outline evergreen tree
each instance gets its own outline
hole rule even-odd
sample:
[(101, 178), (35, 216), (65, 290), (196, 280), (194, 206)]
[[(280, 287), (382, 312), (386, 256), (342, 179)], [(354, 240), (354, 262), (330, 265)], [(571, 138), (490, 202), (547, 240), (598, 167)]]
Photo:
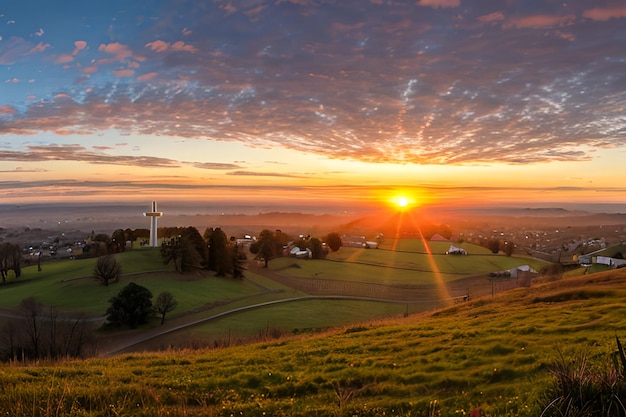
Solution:
[(219, 228), (215, 228), (211, 234), (209, 243), (211, 258), (213, 259), (216, 276), (225, 276), (232, 272), (232, 266), (230, 260), (228, 242), (226, 234)]

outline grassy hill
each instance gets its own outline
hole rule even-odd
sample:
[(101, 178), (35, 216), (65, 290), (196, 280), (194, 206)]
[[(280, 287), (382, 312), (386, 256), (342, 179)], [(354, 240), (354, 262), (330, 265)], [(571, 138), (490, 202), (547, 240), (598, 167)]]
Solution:
[(614, 347), (615, 334), (625, 339), (626, 317), (623, 313), (626, 293), (626, 269), (564, 280), (506, 292), (493, 298), (479, 299), (434, 312), (346, 327), (318, 335), (294, 336), (270, 342), (212, 350), (179, 350), (159, 353), (127, 354), (105, 359), (91, 359), (30, 366), (6, 365), (0, 368), (0, 412), (7, 415), (140, 416), (178, 415), (199, 416), (318, 416), (322, 415), (353, 416), (465, 416), (478, 407), (488, 416), (537, 416), (541, 413), (538, 401), (550, 378), (548, 368), (560, 353), (568, 359), (584, 351), (590, 359), (590, 366), (606, 363)]

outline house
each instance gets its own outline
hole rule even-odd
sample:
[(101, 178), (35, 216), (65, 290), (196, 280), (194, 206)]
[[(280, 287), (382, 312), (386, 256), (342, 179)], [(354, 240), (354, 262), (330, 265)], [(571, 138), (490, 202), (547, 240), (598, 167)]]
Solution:
[(446, 250), (446, 255), (466, 255), (468, 254), (466, 250), (462, 248), (457, 247), (453, 245), (451, 245), (447, 252)]

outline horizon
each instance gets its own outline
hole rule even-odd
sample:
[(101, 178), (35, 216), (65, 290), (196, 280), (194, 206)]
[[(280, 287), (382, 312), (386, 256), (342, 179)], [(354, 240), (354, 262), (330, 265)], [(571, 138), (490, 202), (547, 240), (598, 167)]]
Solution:
[(54, 1), (34, 0), (0, 7), (0, 92), (0, 188), (4, 204), (140, 202), (160, 201), (209, 202), (222, 207), (283, 207), (340, 208), (350, 211), (372, 210), (401, 199), (416, 207), (585, 206), (626, 205), (623, 159), (626, 155), (624, 48), (626, 6), (619, 1), (595, 6), (581, 0), (564, 3), (497, 2), (488, 4), (475, 0), (420, 0), (412, 3), (352, 0), (323, 2), (295, 1), (216, 1), (209, 4), (150, 0), (137, 4), (119, 0), (97, 3), (70, 0), (61, 10)]

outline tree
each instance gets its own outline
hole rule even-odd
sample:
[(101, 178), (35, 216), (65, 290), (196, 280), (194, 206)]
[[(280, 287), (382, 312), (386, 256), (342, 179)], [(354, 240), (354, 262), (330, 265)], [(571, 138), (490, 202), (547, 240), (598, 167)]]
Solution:
[(24, 319), (25, 326), (24, 329), (30, 343), (30, 351), (34, 358), (39, 358), (40, 353), (43, 321), (43, 314), (42, 316), (43, 305), (37, 301), (34, 297), (29, 297), (21, 301), (20, 306)]
[(311, 254), (312, 259), (321, 259), (325, 258), (326, 254), (327, 251), (325, 251), (321, 241), (317, 238), (311, 238), (309, 241), (310, 250), (312, 255)]
[(182, 240), (189, 244), (189, 248), (197, 253), (199, 257), (199, 262), (194, 262), (194, 267), (204, 268), (206, 265), (208, 256), (207, 243), (199, 232), (195, 227), (186, 227), (181, 229), (180, 235)]
[(174, 310), (178, 303), (170, 292), (161, 292), (157, 297), (155, 304), (155, 308), (158, 313), (161, 314), (161, 325), (165, 324), (164, 323), (166, 314)]
[(5, 283), (8, 276), (9, 271), (13, 271), (17, 279), (21, 276), (21, 250), (19, 245), (6, 242), (0, 244), (0, 275), (2, 279), (2, 283)]
[(207, 246), (205, 241), (195, 227), (186, 227), (184, 228), (166, 228), (164, 233), (166, 237), (171, 237), (170, 241), (163, 241), (161, 248), (161, 253), (163, 260), (166, 265), (173, 262), (177, 271), (183, 273), (195, 269), (206, 269), (208, 254)]
[(332, 232), (328, 234), (326, 238), (326, 242), (331, 251), (338, 251), (339, 249), (342, 245), (342, 241), (341, 237), (338, 233), (334, 232)]
[(127, 326), (135, 329), (138, 325), (146, 323), (149, 317), (153, 311), (152, 306), (152, 293), (146, 288), (131, 282), (126, 286), (115, 296), (109, 300), (110, 305), (107, 311), (107, 319), (112, 326)]
[(108, 286), (110, 282), (118, 282), (121, 275), (121, 265), (116, 259), (114, 255), (106, 255), (98, 258), (93, 273), (94, 278), (102, 282), (104, 286)]
[(487, 247), (492, 253), (497, 254), (499, 251), (500, 247), (500, 243), (498, 239), (492, 239), (494, 238), (487, 240)]
[(182, 257), (182, 248), (180, 244), (180, 238), (175, 238), (168, 241), (163, 240), (160, 251), (164, 264), (167, 265), (171, 262), (173, 263), (176, 271), (182, 273), (182, 265), (180, 265), (180, 260)]
[(246, 260), (246, 256), (243, 251), (239, 251), (239, 247), (235, 243), (235, 245), (231, 247), (232, 259), (232, 277), (235, 279), (244, 279), (244, 274), (245, 268), (244, 263)]
[(127, 233), (122, 229), (116, 229), (112, 234), (110, 243), (109, 248), (109, 253), (117, 253), (124, 252), (126, 247)]
[(259, 234), (259, 238), (250, 246), (250, 252), (258, 256), (256, 257), (264, 260), (264, 268), (267, 268), (270, 260), (277, 256), (279, 249), (279, 244), (274, 233), (269, 230), (265, 229)]
[(228, 240), (226, 234), (219, 228), (215, 228), (211, 234), (208, 242), (209, 250), (209, 263), (212, 267), (211, 269), (215, 271), (217, 276), (223, 277), (232, 272), (232, 266), (230, 260), (229, 253)]

